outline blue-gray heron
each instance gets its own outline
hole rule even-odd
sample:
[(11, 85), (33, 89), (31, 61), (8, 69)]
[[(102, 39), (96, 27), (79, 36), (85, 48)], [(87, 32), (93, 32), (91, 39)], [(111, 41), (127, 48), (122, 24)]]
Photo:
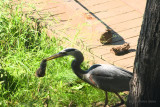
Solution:
[(36, 75), (36, 76), (41, 77), (45, 75), (46, 61), (47, 61), (60, 57), (69, 55), (74, 56), (75, 59), (73, 60), (71, 65), (72, 69), (77, 76), (81, 79), (95, 87), (96, 87), (105, 91), (106, 98), (105, 101), (105, 107), (108, 103), (107, 91), (108, 92), (112, 92), (116, 94), (119, 98), (121, 101), (122, 102), (116, 105), (117, 106), (124, 104), (124, 101), (118, 93), (119, 92), (125, 91), (129, 91), (129, 82), (132, 77), (133, 74), (132, 73), (121, 68), (117, 67), (113, 65), (107, 64), (98, 64), (92, 65), (89, 69), (85, 71), (80, 68), (80, 66), (84, 59), (83, 55), (79, 50), (72, 48), (68, 48), (66, 49), (65, 49), (56, 54), (53, 55), (43, 60), (39, 69), (37, 70)]

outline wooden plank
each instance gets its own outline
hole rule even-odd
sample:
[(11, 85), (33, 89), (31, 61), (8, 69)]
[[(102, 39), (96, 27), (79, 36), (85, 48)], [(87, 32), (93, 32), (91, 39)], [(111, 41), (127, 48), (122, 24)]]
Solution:
[(121, 45), (126, 42), (130, 44), (130, 46), (134, 46), (138, 44), (137, 43), (139, 36), (134, 36), (136, 37), (130, 37), (132, 38), (125, 39), (121, 41), (117, 41), (117, 42), (111, 44), (113, 47), (119, 45)]
[(136, 46), (132, 46), (134, 47), (130, 47), (129, 52), (129, 53), (119, 56), (116, 55), (112, 53), (103, 54), (102, 56), (102, 60), (103, 59), (110, 62), (110, 63), (114, 64), (114, 62), (125, 59), (125, 58), (129, 58), (133, 56), (135, 56), (136, 48)]
[(114, 65), (116, 65), (124, 68), (131, 67), (135, 64), (134, 63), (135, 56), (134, 56), (124, 59), (114, 62)]
[[(110, 50), (111, 48), (121, 46), (119, 45), (94, 45), (91, 47), (92, 46), (88, 47), (88, 48), (90, 52), (102, 58), (103, 55), (111, 53), (110, 52)], [(137, 45), (133, 45), (133, 47), (132, 45), (130, 49), (135, 49), (135, 46)]]
[(117, 8), (118, 7), (125, 6), (125, 5), (122, 1), (118, 0), (112, 0), (112, 1), (101, 4), (95, 6), (87, 7), (91, 12), (97, 12), (102, 11), (106, 11), (110, 9)]
[(112, 25), (117, 24), (128, 21), (138, 18), (142, 17), (142, 15), (135, 11), (132, 11), (124, 14), (122, 14), (108, 18), (104, 19), (103, 21), (107, 23), (108, 25)]
[(124, 31), (132, 28), (141, 26), (142, 22), (142, 18), (143, 17), (139, 18), (128, 21), (122, 23), (111, 25), (109, 26), (117, 32)]
[(135, 10), (133, 9), (128, 6), (121, 6), (116, 8), (115, 8), (107, 10), (108, 11), (100, 11), (94, 14), (96, 15), (102, 19), (111, 17), (115, 16), (126, 13), (133, 11)]
[[(89, 42), (88, 44), (90, 43), (90, 45), (88, 45), (88, 48), (89, 49), (91, 53), (96, 53), (94, 54), (100, 57), (102, 57), (102, 55), (110, 53), (110, 50), (111, 48), (121, 46), (124, 42), (124, 41), (120, 41), (110, 44), (106, 45), (102, 45), (91, 43)], [(138, 38), (140, 37), (136, 36), (138, 37), (128, 38), (130, 39), (125, 39), (125, 42), (126, 42), (130, 44), (132, 50), (132, 47), (134, 50), (137, 44)]]
[(122, 1), (128, 5), (136, 10), (142, 14), (144, 13), (145, 6), (146, 4), (146, 0), (120, 0)]
[(117, 33), (122, 36), (123, 36), (124, 39), (130, 38), (136, 36), (138, 36), (140, 33), (141, 26), (133, 28), (123, 31)]
[(77, 0), (84, 5), (84, 6), (89, 7), (98, 5), (112, 1), (113, 0)]

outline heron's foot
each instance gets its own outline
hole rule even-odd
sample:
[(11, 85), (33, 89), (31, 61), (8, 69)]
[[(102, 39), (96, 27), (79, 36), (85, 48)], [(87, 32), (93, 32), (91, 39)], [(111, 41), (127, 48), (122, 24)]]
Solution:
[(121, 103), (119, 103), (111, 107), (118, 107), (124, 104), (125, 102), (117, 92), (114, 93), (119, 97), (119, 98), (121, 101)]
[(111, 107), (118, 107), (124, 104), (126, 102), (122, 101), (120, 102), (122, 103), (119, 103)]

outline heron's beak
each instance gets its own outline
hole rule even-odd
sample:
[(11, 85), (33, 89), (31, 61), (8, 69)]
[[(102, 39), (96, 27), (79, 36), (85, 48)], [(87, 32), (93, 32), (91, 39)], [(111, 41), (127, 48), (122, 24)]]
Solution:
[(62, 54), (61, 52), (56, 54), (55, 54), (45, 59), (48, 61), (56, 58), (61, 57), (66, 55), (67, 54), (63, 52)]

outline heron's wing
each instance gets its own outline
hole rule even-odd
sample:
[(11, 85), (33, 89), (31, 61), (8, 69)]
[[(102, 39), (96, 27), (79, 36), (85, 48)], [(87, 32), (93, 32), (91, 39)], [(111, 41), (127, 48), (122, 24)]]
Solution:
[(88, 71), (89, 73), (90, 71), (90, 74), (99, 76), (114, 77), (118, 77), (121, 76), (119, 77), (125, 76), (125, 77), (129, 76), (127, 77), (132, 77), (133, 74), (130, 72), (122, 68), (117, 67), (113, 65), (107, 64), (96, 64), (92, 66), (91, 66)]
[(94, 80), (95, 83), (94, 84), (100, 88), (104, 90), (113, 91), (113, 92), (115, 91), (116, 92), (121, 91), (125, 91), (129, 90), (129, 82), (132, 76), (132, 75), (133, 74), (128, 71), (121, 68), (117, 67), (116, 66), (107, 64), (108, 65), (99, 64), (95, 64), (97, 65), (93, 65), (88, 71), (90, 74), (90, 80), (92, 80), (91, 82), (93, 83)]
[(127, 73), (133, 76), (133, 73), (126, 70), (122, 68), (115, 66), (114, 67)]

